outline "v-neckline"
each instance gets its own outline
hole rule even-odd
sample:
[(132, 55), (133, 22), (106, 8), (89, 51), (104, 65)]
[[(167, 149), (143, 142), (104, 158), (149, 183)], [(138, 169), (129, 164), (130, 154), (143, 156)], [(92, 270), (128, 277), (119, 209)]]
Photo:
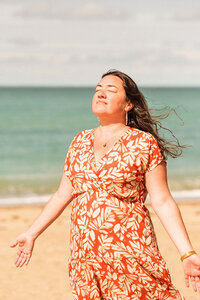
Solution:
[(97, 161), (95, 156), (94, 147), (94, 132), (96, 128), (93, 128), (91, 131), (91, 137), (92, 143), (91, 148), (92, 150), (93, 160), (95, 164), (95, 169), (98, 169), (99, 167), (99, 166), (104, 158), (109, 155), (110, 152), (114, 149), (116, 145), (121, 143), (122, 139), (128, 134), (130, 129), (132, 128), (130, 127), (128, 127), (128, 128), (115, 142), (110, 149), (108, 149), (106, 153), (102, 156), (98, 162)]

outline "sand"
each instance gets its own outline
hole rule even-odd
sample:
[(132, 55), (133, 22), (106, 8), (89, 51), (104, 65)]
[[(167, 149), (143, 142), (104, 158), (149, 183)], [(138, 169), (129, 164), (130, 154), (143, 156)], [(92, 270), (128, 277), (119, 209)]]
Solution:
[[(69, 222), (71, 206), (67, 207), (60, 217), (37, 239), (32, 258), (28, 266), (17, 269), (14, 264), (16, 249), (12, 249), (8, 246), (15, 238), (19, 234), (26, 230), (42, 209), (41, 205), (29, 206), (1, 207), (0, 222), (0, 238), (1, 242), (0, 253), (0, 299), (7, 300), (29, 300), (33, 299), (42, 300), (72, 300), (72, 298), (68, 275), (68, 265), (67, 261), (69, 253)], [(200, 295), (194, 292), (191, 287), (187, 288), (184, 282), (184, 277), (178, 251), (172, 243), (150, 205), (147, 205), (150, 210), (156, 233), (160, 250), (166, 261), (170, 271), (173, 282), (185, 297), (188, 300), (195, 300), (200, 299)], [(199, 230), (200, 228), (200, 200), (193, 203), (178, 203), (194, 249), (200, 254)]]

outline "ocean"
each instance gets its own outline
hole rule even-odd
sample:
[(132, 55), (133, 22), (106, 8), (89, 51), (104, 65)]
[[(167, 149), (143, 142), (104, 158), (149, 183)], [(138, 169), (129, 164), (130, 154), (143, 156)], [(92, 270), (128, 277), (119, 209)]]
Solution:
[[(91, 108), (92, 98), (95, 88), (93, 87), (0, 87), (0, 195), (49, 194), (53, 193), (57, 189), (61, 176), (64, 162), (68, 147), (75, 134), (82, 130), (97, 127), (98, 123), (97, 117), (93, 114)], [(200, 108), (200, 88), (164, 87), (141, 87), (141, 90), (145, 96), (150, 108), (157, 109), (167, 107), (170, 109), (176, 109), (176, 113), (171, 113), (168, 118), (162, 121), (163, 126), (169, 128), (175, 135), (181, 144), (190, 145), (183, 152), (182, 156), (175, 159), (171, 158), (168, 159), (168, 179), (170, 188), (174, 191), (191, 190), (196, 190), (200, 189), (200, 166), (199, 162), (200, 150), (200, 120), (199, 116)], [(170, 137), (167, 133), (166, 137)]]

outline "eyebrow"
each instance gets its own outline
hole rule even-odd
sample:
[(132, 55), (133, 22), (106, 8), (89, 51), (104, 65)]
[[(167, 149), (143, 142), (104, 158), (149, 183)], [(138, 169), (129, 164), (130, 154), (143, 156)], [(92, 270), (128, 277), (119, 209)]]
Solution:
[[(109, 84), (105, 86), (110, 87), (118, 88), (116, 87), (118, 86), (113, 85), (109, 85)], [(99, 87), (97, 86), (102, 87), (102, 85), (101, 84), (97, 84), (96, 88), (97, 87)]]

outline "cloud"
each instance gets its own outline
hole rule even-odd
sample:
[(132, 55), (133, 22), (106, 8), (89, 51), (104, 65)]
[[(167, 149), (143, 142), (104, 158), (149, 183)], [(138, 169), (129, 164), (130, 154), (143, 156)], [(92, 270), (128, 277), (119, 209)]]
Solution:
[(32, 37), (27, 37), (23, 36), (25, 37), (14, 37), (11, 41), (11, 38), (9, 41), (10, 43), (15, 45), (18, 46), (38, 46), (40, 45), (39, 41), (38, 41)]
[(57, 64), (68, 63), (73, 61), (73, 54), (64, 54), (60, 55), (53, 53), (33, 53), (35, 52), (29, 53), (24, 52), (20, 52), (18, 53), (5, 53), (0, 55), (0, 63), (13, 64), (28, 64), (26, 63), (35, 64), (53, 64), (51, 65)]
[[(166, 83), (168, 75), (169, 81), (178, 82), (184, 81), (199, 82), (199, 67), (200, 59), (198, 39), (196, 32), (199, 30), (200, 22), (199, 0), (193, 0), (192, 5), (186, 0), (177, 1), (171, 0), (165, 3), (157, 0), (153, 2), (145, 0), (145, 4), (141, 1), (128, 0), (124, 2), (120, 0), (58, 0), (0, 0), (0, 11), (4, 11), (1, 17), (1, 24), (4, 29), (1, 34), (0, 43), (1, 50), (0, 54), (1, 74), (0, 82), (25, 82), (58, 83), (68, 82), (73, 83), (86, 83), (93, 82), (97, 72), (114, 67), (124, 70), (132, 70), (133, 73), (147, 83), (153, 81), (159, 83), (162, 79), (160, 75), (166, 73)], [(21, 71), (21, 77), (16, 75), (17, 70)]]
[(22, 52), (20, 53), (7, 53), (9, 52), (0, 55), (0, 63), (3, 64), (21, 64), (32, 63), (36, 63), (40, 61), (39, 57), (35, 55), (31, 54), (27, 54)]
[(82, 43), (68, 45), (64, 43), (59, 45), (55, 44), (41, 44), (40, 52), (38, 52), (36, 46), (31, 48), (13, 53), (11, 52), (5, 52), (0, 54), (0, 64), (20, 64), (24, 65), (27, 64), (31, 65), (35, 64), (45, 69), (47, 65), (55, 66), (59, 67), (64, 66), (70, 66), (85, 65), (89, 66), (94, 65), (103, 65), (108, 64), (112, 66), (120, 64), (124, 65), (132, 64), (141, 68), (143, 65), (154, 68), (156, 66), (182, 66), (197, 65), (200, 61), (200, 54), (198, 49), (198, 45), (191, 45), (187, 48), (181, 48), (179, 44), (175, 45), (166, 45), (162, 43), (158, 43), (151, 45), (146, 45), (146, 47), (142, 49), (141, 44), (134, 48), (130, 43), (130, 47), (124, 48), (119, 46), (106, 44), (102, 45), (96, 44), (84, 44), (82, 48)]
[(53, 4), (48, 2), (36, 2), (34, 3), (30, 3), (26, 5), (21, 9), (17, 11), (15, 15), (19, 17), (26, 18), (54, 19), (67, 21), (70, 20), (86, 20), (84, 21), (91, 20), (113, 20), (126, 19), (129, 17), (129, 13), (127, 10), (123, 9), (115, 4), (111, 6), (107, 4), (101, 3), (95, 3), (91, 2), (76, 4), (71, 4), (64, 2), (58, 5), (58, 3)]
[(184, 21), (193, 22), (200, 22), (200, 8), (195, 9), (197, 10), (190, 10), (178, 12), (174, 13), (172, 17), (172, 20), (179, 21), (181, 21), (186, 22)]

